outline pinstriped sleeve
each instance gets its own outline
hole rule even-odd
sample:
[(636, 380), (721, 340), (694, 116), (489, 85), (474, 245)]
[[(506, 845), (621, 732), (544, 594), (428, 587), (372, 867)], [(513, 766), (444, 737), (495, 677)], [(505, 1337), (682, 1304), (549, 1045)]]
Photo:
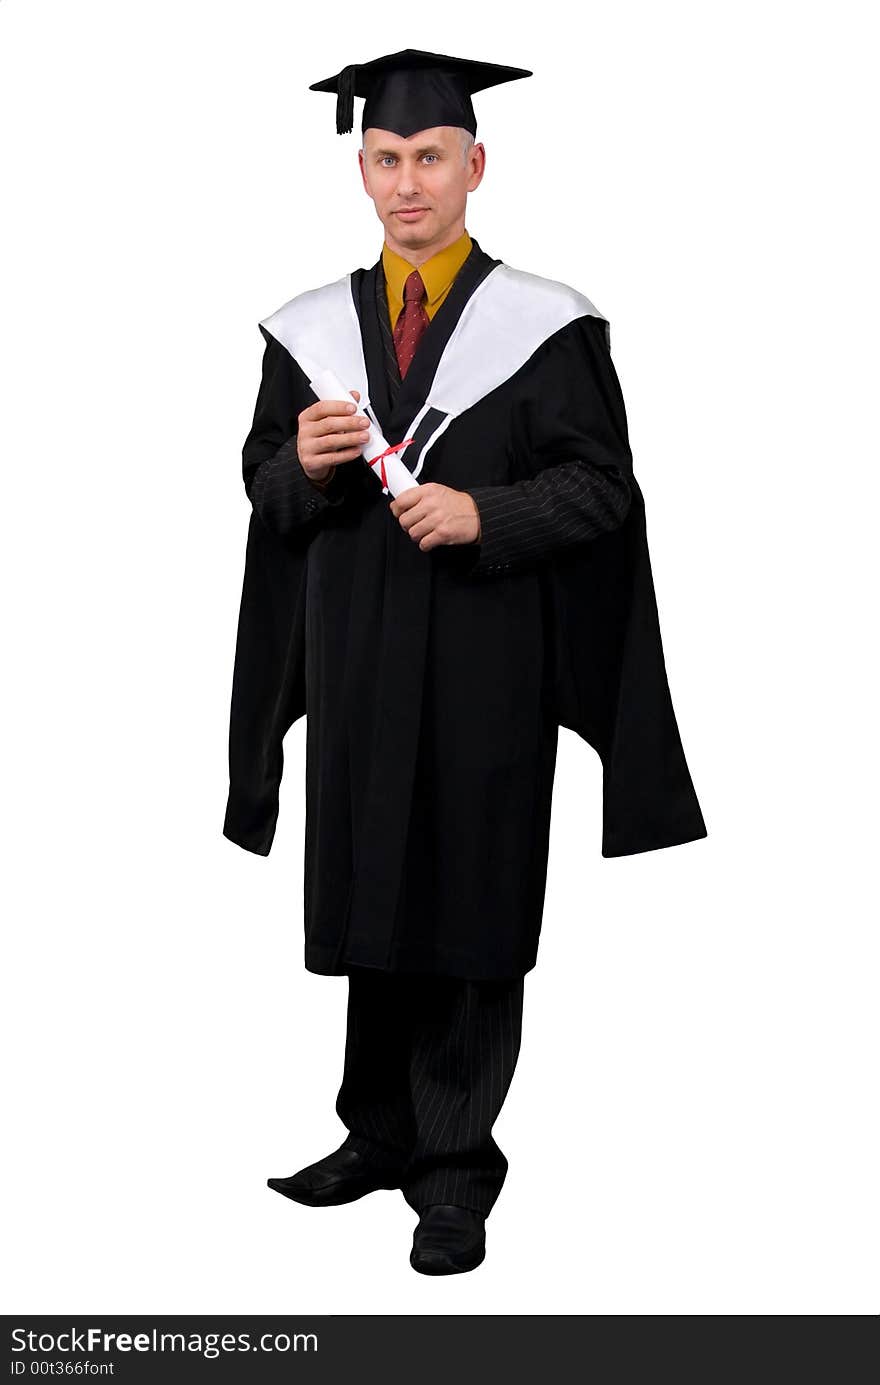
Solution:
[(467, 487), (479, 510), (481, 536), (466, 572), (476, 577), (523, 570), (572, 545), (587, 542), (622, 525), (630, 507), (632, 464), (623, 397), (609, 351), (607, 325), (603, 318), (584, 317), (562, 331), (536, 364), (532, 391), (521, 417), (521, 435), (514, 439), (515, 450), (523, 458), (525, 478), (506, 485)]
[(252, 426), (243, 446), (242, 465), (245, 488), (253, 508), (267, 527), (284, 537), (304, 530), (325, 511), (344, 502), (358, 481), (356, 464), (344, 463), (335, 468), (330, 480), (322, 486), (311, 481), (299, 461), (297, 449), (298, 415), (314, 400), (306, 378), (289, 352), (260, 325), (266, 343), (262, 365), (262, 374)]
[(468, 570), (472, 575), (501, 571), (518, 570), (549, 557), (553, 552), (571, 545), (588, 541), (619, 526), (626, 516), (630, 501), (630, 489), (623, 477), (609, 476), (585, 461), (576, 461), (545, 468), (535, 478), (508, 486), (467, 488), (479, 510), (481, 529), (478, 558)]

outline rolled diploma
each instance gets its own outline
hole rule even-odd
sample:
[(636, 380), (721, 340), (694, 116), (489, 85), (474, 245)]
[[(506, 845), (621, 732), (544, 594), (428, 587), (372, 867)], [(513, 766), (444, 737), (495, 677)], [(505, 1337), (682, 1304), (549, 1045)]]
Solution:
[[(369, 419), (370, 431), (368, 440), (361, 452), (373, 472), (381, 484), (381, 469), (383, 462), (389, 491), (395, 497), (404, 491), (420, 484), (400, 459), (403, 453), (392, 453), (373, 464), (373, 460), (386, 450), (389, 445), (384, 437)], [(352, 396), (332, 370), (321, 368), (315, 372), (314, 378), (310, 379), (310, 387), (321, 400), (338, 400), (352, 403)]]

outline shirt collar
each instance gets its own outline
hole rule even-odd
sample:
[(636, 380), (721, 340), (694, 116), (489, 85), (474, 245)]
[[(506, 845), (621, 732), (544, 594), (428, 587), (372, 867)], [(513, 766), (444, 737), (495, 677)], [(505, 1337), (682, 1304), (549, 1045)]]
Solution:
[(427, 292), (427, 302), (430, 307), (447, 290), (470, 253), (472, 242), (468, 233), (465, 229), (457, 240), (431, 257), (421, 266), (414, 266), (384, 243), (382, 250), (382, 262), (388, 288), (393, 298), (399, 301), (403, 301), (405, 281), (414, 268), (418, 268)]

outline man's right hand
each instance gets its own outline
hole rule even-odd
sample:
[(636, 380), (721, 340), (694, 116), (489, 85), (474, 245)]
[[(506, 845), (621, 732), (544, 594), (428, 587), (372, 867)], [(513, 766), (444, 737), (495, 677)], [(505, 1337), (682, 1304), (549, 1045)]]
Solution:
[[(370, 423), (366, 416), (355, 412), (355, 404), (337, 400), (319, 400), (301, 412), (298, 419), (297, 450), (300, 463), (310, 480), (319, 485), (332, 477), (336, 465), (353, 460), (360, 455), (368, 439)], [(353, 397), (359, 401), (360, 395), (357, 390), (351, 390)]]

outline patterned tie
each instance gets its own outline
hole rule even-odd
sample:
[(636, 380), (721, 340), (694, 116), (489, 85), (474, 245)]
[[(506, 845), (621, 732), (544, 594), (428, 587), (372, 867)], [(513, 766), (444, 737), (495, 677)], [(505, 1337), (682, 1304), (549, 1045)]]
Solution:
[(419, 342), (430, 321), (422, 301), (426, 292), (419, 270), (414, 270), (407, 278), (404, 288), (404, 303), (393, 332), (394, 341), (401, 378), (405, 377)]

